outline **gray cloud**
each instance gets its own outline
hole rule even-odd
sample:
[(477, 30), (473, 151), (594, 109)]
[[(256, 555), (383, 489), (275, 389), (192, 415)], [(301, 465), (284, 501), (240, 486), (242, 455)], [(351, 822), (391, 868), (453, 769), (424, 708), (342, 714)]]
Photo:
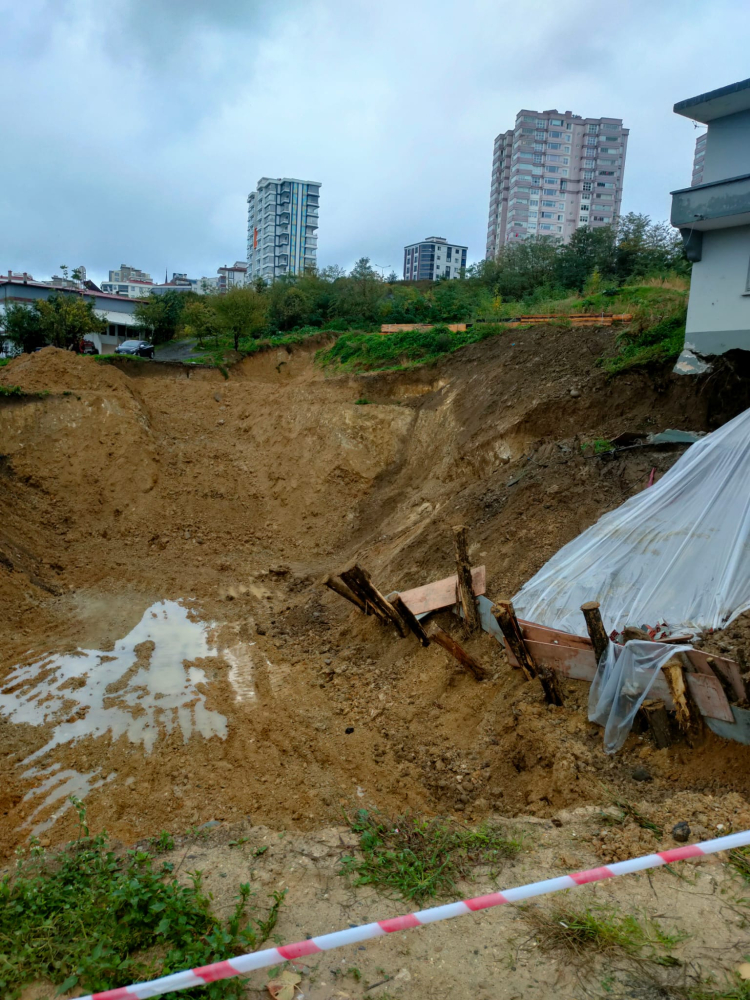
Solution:
[(631, 131), (623, 208), (667, 217), (670, 189), (689, 182), (694, 130), (670, 111), (674, 101), (746, 76), (745, 45), (750, 9), (742, 0), (718, 0), (709, 9), (692, 0), (631, 0), (605, 8), (593, 0), (467, 1), (458, 6), (443, 0), (356, 5), (347, 0), (206, 3), (201, 0), (33, 0), (24, 5), (4, 3), (0, 51), (3, 155), (0, 164), (0, 269), (24, 269), (45, 277), (62, 263), (85, 263), (98, 276), (125, 261), (161, 274), (166, 267), (196, 275), (214, 273), (217, 265), (245, 255), (245, 197), (261, 175), (306, 176), (323, 182), (319, 260), (349, 265), (361, 254), (399, 270), (403, 244), (433, 233), (469, 244), (472, 259), (483, 254), (492, 142), (522, 107), (571, 109), (580, 114), (621, 116)]

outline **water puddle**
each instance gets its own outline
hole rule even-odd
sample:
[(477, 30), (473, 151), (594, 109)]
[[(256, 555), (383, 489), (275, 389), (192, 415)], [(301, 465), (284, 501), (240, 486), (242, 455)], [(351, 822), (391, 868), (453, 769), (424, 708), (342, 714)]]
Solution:
[[(51, 750), (90, 736), (110, 735), (113, 741), (124, 735), (149, 753), (158, 738), (179, 728), (184, 742), (196, 733), (207, 739), (216, 736), (224, 740), (227, 734), (227, 717), (206, 707), (205, 686), (209, 681), (205, 672), (193, 661), (220, 655), (229, 666), (229, 678), (239, 702), (255, 699), (252, 655), (248, 644), (239, 643), (227, 648), (217, 645), (214, 626), (191, 617), (187, 607), (175, 601), (161, 601), (148, 608), (137, 625), (108, 652), (86, 649), (62, 655), (49, 655), (15, 668), (4, 680), (0, 695), (0, 716), (13, 723), (47, 727), (48, 741), (24, 761), (25, 777), (35, 781), (35, 787), (26, 797), (35, 799), (33, 817), (68, 794), (82, 795), (103, 783), (101, 776), (60, 769), (60, 764), (34, 765)], [(58, 814), (35, 828), (46, 829)]]

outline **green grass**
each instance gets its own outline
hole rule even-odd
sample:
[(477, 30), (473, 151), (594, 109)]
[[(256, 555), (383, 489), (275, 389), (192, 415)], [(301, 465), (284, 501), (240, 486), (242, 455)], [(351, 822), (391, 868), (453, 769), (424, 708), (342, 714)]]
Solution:
[(6, 386), (0, 385), (0, 398), (43, 398), (52, 394), (49, 390), (43, 390), (36, 392), (29, 392), (16, 385), (12, 386)]
[(678, 357), (684, 346), (686, 317), (686, 305), (679, 314), (665, 318), (651, 327), (623, 331), (618, 338), (618, 355), (603, 361), (604, 370), (611, 376), (636, 368), (646, 368), (653, 365), (661, 365)]
[(10, 364), (12, 360), (15, 360), (12, 358), (0, 358), (0, 367)]
[(115, 354), (114, 353), (105, 355), (101, 354), (92, 356), (94, 360), (100, 364), (114, 364), (122, 362), (140, 364), (144, 364), (148, 359), (135, 355)]
[(727, 983), (714, 989), (702, 986), (690, 991), (689, 996), (690, 1000), (750, 1000), (750, 980), (742, 980), (738, 975), (734, 975)]
[(473, 830), (442, 820), (422, 820), (409, 815), (392, 819), (360, 809), (349, 825), (360, 837), (360, 855), (343, 857), (340, 873), (352, 877), (355, 885), (370, 885), (401, 896), (404, 900), (419, 902), (427, 898), (455, 891), (458, 880), (468, 877), (476, 866), (499, 866), (503, 860), (513, 857), (521, 850), (521, 841), (507, 836), (498, 829), (485, 825)]
[[(275, 892), (269, 909), (262, 916), (250, 904), (250, 884), (240, 885), (233, 912), (223, 921), (211, 912), (211, 896), (204, 891), (200, 871), (188, 873), (189, 885), (182, 884), (173, 876), (171, 863), (156, 866), (150, 852), (133, 850), (119, 855), (110, 847), (106, 833), (89, 837), (82, 806), (78, 803), (82, 836), (59, 852), (50, 855), (32, 841), (31, 849), (19, 857), (14, 871), (0, 880), (0, 995), (5, 1000), (17, 999), (26, 983), (47, 979), (62, 992), (76, 988), (89, 992), (105, 990), (226, 959), (259, 947), (273, 931), (284, 894)], [(236, 979), (168, 996), (202, 998), (242, 997), (244, 985)]]
[(727, 852), (727, 862), (734, 870), (739, 875), (746, 881), (750, 882), (750, 848), (745, 847), (731, 850)]
[(388, 335), (355, 333), (342, 333), (331, 347), (321, 349), (316, 356), (318, 363), (325, 367), (351, 372), (401, 369), (434, 361), (463, 347), (506, 332), (505, 327), (497, 324), (481, 323), (463, 332), (451, 332), (447, 326), (438, 325), (429, 330), (402, 331)]
[(533, 907), (522, 907), (524, 918), (533, 928), (537, 937), (545, 948), (555, 948), (580, 956), (588, 951), (605, 952), (618, 952), (633, 956), (647, 952), (647, 956), (660, 964), (673, 964), (677, 961), (664, 956), (659, 952), (670, 951), (685, 937), (679, 933), (669, 934), (653, 921), (642, 922), (633, 915), (621, 915), (602, 906), (582, 908), (572, 906), (564, 902), (558, 902), (548, 909)]

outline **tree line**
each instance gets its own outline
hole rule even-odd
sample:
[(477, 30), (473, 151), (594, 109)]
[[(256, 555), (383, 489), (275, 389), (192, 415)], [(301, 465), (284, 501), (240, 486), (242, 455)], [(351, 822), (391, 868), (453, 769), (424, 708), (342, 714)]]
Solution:
[[(306, 328), (331, 330), (372, 329), (383, 323), (443, 323), (492, 318), (499, 301), (516, 301), (532, 307), (534, 300), (555, 299), (589, 290), (616, 287), (642, 278), (676, 272), (689, 275), (690, 265), (685, 258), (679, 233), (666, 223), (652, 222), (648, 216), (632, 213), (603, 228), (577, 230), (566, 245), (548, 237), (534, 237), (505, 246), (495, 259), (481, 261), (467, 269), (459, 280), (440, 279), (434, 282), (403, 282), (393, 273), (384, 279), (364, 256), (349, 273), (336, 266), (299, 275), (284, 275), (268, 286), (261, 280), (221, 295), (171, 291), (161, 295), (153, 294), (135, 307), (138, 334), (158, 344), (179, 336), (194, 337), (201, 346), (231, 344), (237, 351), (245, 341)], [(94, 315), (92, 303), (61, 293), (28, 307), (9, 305), (5, 318), (5, 336), (26, 351), (46, 342), (68, 348), (88, 332), (102, 332), (106, 325)]]

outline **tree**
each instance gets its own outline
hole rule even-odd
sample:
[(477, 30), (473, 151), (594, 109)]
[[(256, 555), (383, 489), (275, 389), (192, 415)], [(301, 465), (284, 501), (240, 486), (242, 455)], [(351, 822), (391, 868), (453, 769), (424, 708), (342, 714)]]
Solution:
[(146, 300), (136, 304), (134, 315), (138, 326), (152, 344), (158, 344), (173, 339), (181, 323), (183, 311), (193, 293), (170, 290), (163, 294), (151, 293)]
[(4, 338), (12, 342), (15, 348), (24, 353), (32, 353), (36, 348), (44, 346), (46, 342), (44, 334), (42, 330), (38, 311), (32, 306), (11, 302), (6, 305), (2, 321), (4, 329)]
[(219, 327), (219, 322), (212, 302), (213, 296), (197, 297), (186, 304), (182, 313), (183, 333), (187, 336), (196, 338), (201, 349), (205, 338), (212, 337), (218, 341)]
[(93, 301), (85, 299), (78, 292), (53, 294), (46, 300), (37, 300), (33, 305), (39, 315), (40, 329), (46, 342), (59, 348), (66, 349), (78, 345), (81, 339), (89, 333), (106, 333), (107, 323), (95, 314)]
[(239, 350), (240, 338), (257, 337), (266, 329), (267, 297), (258, 293), (253, 287), (245, 286), (232, 288), (224, 295), (216, 296), (213, 301), (213, 306), (220, 329), (232, 336), (235, 350)]
[(91, 333), (104, 334), (107, 329), (107, 322), (96, 315), (93, 301), (85, 299), (78, 291), (53, 293), (47, 300), (37, 300), (30, 306), (19, 303), (10, 303), (6, 308), (4, 318), (5, 336), (24, 352), (29, 353), (41, 346), (48, 344), (64, 349), (77, 346), (82, 338)]

